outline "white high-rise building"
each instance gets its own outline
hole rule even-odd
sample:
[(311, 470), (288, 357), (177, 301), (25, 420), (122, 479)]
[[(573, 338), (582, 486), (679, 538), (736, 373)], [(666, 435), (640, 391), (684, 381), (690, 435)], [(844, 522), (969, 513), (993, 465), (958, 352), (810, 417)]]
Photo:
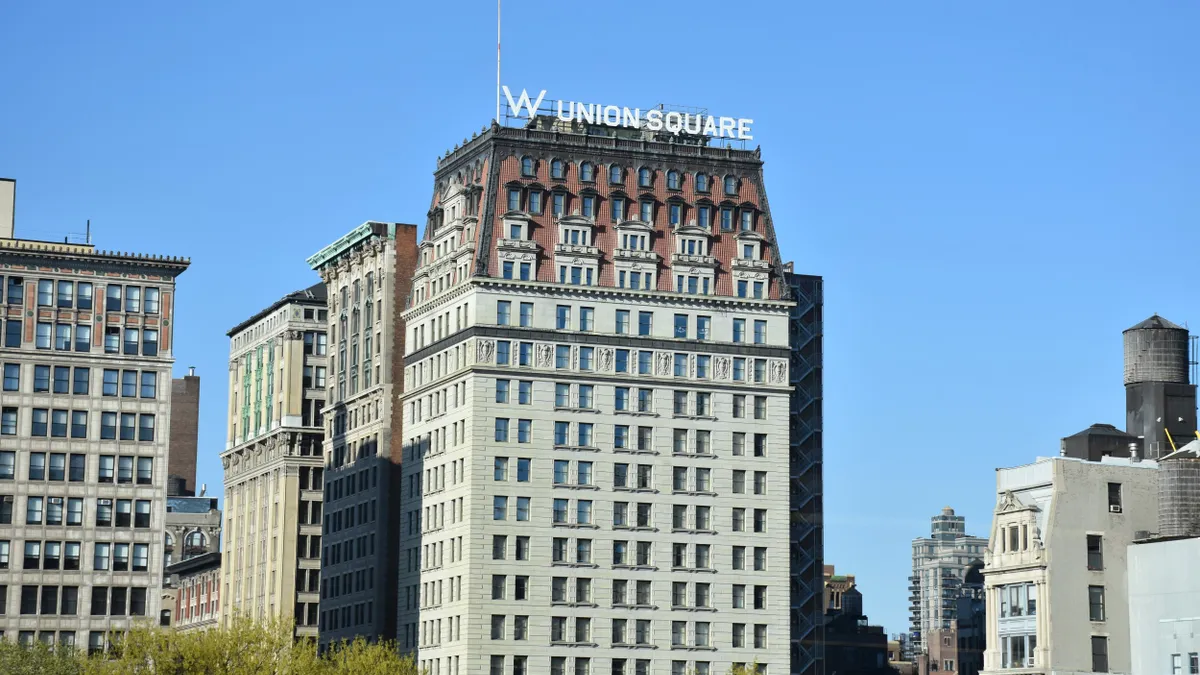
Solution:
[(988, 539), (965, 534), (965, 517), (956, 515), (952, 508), (946, 506), (940, 514), (931, 518), (931, 536), (914, 539), (912, 543), (913, 573), (910, 579), (910, 635), (912, 647), (917, 654), (927, 648), (925, 640), (932, 630), (950, 630), (956, 623), (958, 602), (966, 572), (972, 565), (981, 566)]
[(790, 673), (789, 310), (793, 309), (763, 188), (762, 162), (757, 152), (636, 138), (548, 131), (494, 127), (438, 162), (436, 186), (407, 311), (404, 370), (398, 640), (431, 675), (650, 675), (716, 675), (736, 664), (758, 662), (762, 673)]

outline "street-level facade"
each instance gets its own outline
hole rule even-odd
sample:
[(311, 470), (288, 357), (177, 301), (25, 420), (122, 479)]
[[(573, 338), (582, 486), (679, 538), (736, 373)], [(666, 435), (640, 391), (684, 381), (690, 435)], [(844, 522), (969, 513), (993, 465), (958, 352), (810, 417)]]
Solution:
[(221, 568), (222, 597), (228, 601), (220, 619), (228, 626), (239, 613), (260, 620), (294, 618), (296, 636), (316, 637), (318, 629), (324, 474), (322, 442), (327, 360), (326, 295), (322, 284), (289, 294), (230, 330), (228, 447), (221, 455), (224, 470), (226, 554), (216, 559)]
[(0, 413), (0, 630), (5, 638), (103, 649), (107, 631), (124, 629), (140, 618), (157, 619), (160, 610), (173, 347), (175, 280), (190, 264), (181, 258), (97, 251), (92, 245), (0, 239), (0, 318), (4, 323), (0, 354), (4, 389)]
[(997, 502), (985, 564), (986, 638), (983, 671), (984, 675), (1111, 672), (1132, 673), (1131, 666), (1129, 598), (1127, 572), (1128, 549), (1138, 532), (1152, 532), (1157, 523), (1157, 463), (1109, 456), (1099, 462), (1063, 457), (1040, 458), (1033, 464), (997, 470)]
[(407, 311), (403, 406), (404, 426), (398, 640), (433, 675), (466, 673), (580, 675), (714, 674), (757, 661), (764, 673), (790, 673), (789, 453), (791, 300), (766, 201), (758, 152), (533, 128), (548, 122), (521, 129), (495, 126), (439, 162), (435, 191)]
[(416, 254), (416, 226), (396, 223), (366, 222), (307, 259), (310, 266), (319, 273), (328, 291), (329, 314), (326, 329), (329, 341), (323, 457), (325, 472), (322, 542), (311, 550), (321, 556), (321, 608), (318, 618), (320, 647), (360, 636), (373, 640), (394, 638), (396, 615), (396, 565), (399, 530), (399, 467), (403, 422), (397, 408), (402, 381), (405, 331), (399, 312), (409, 291)]

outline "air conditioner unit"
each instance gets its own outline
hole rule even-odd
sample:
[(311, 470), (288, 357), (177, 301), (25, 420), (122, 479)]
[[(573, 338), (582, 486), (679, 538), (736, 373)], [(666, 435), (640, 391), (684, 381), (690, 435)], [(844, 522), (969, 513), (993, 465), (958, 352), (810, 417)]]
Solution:
[(1026, 667), (1032, 667), (1035, 665), (1034, 661), (1034, 657), (1030, 656), (1026, 657), (1025, 664)]
[(98, 505), (109, 506), (113, 505), (112, 504), (112, 500), (110, 499), (98, 499)]
[(62, 499), (61, 497), (50, 497), (49, 499), (49, 503), (52, 504), (61, 504), (63, 500)]
[(1122, 513), (1122, 506), (1114, 504), (1110, 504), (1109, 509), (1110, 513)]
[(14, 496), (10, 495), (4, 495), (1, 501), (4, 503), (13, 503), (14, 501)]

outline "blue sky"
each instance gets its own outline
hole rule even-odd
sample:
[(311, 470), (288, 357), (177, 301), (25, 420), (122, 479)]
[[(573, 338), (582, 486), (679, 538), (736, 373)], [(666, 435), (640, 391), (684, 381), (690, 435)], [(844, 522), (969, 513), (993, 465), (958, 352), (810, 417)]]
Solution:
[[(1195, 259), (1200, 240), (1199, 4), (1184, 2), (727, 2), (583, 4), (508, 0), (505, 9), (505, 84), (569, 99), (647, 107), (660, 102), (705, 106), (713, 113), (754, 118), (773, 214), (786, 259), (826, 279), (826, 558), (858, 578), (869, 616), (893, 632), (905, 629), (910, 543), (944, 504), (966, 514), (970, 532), (986, 533), (994, 500), (994, 469), (1058, 452), (1058, 439), (1100, 420), (1123, 425), (1120, 331), (1156, 311), (1177, 322), (1200, 322)], [(83, 231), (87, 218), (101, 248), (191, 256), (193, 266), (180, 280), (176, 374), (194, 364), (203, 378), (200, 480), (220, 492), (227, 380), (227, 329), (278, 297), (316, 281), (303, 259), (367, 218), (423, 223), (436, 156), (489, 122), (494, 110), (495, 4), (480, 2), (129, 3), (5, 3), (0, 18), (0, 174), (18, 179), (17, 233), (39, 239)]]

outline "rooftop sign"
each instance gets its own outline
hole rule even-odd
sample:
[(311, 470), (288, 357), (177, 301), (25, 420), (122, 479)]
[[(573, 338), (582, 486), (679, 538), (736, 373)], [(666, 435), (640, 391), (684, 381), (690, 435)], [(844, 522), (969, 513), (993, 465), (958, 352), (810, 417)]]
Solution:
[[(673, 134), (683, 133), (741, 140), (752, 140), (751, 129), (752, 119), (699, 115), (653, 108), (643, 112), (638, 108), (558, 100), (553, 111), (557, 118), (565, 122), (576, 122), (661, 131)], [(547, 92), (542, 89), (536, 99), (532, 99), (524, 88), (516, 100), (506, 85), (503, 90), (510, 110), (515, 116), (533, 119), (538, 113)]]

